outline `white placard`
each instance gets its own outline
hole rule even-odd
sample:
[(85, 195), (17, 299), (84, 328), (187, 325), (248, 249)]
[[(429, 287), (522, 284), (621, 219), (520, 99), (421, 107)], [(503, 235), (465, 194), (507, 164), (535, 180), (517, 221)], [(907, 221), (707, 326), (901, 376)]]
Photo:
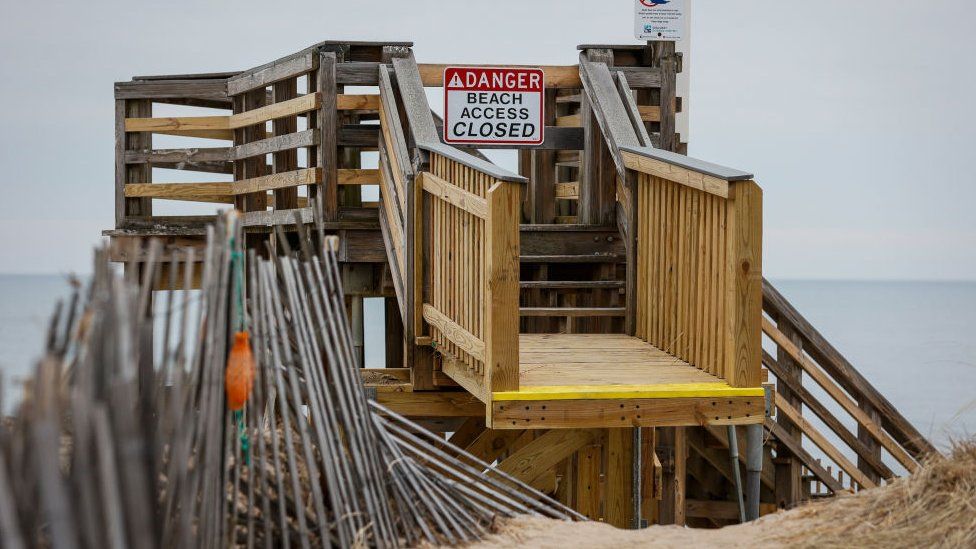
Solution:
[(682, 41), (685, 27), (685, 0), (635, 0), (635, 37), (640, 40), (663, 41)]
[(444, 73), (444, 141), (448, 143), (473, 145), (482, 144), (508, 144), (537, 145), (543, 143), (544, 121), (544, 74), (541, 69), (533, 68), (485, 67), (446, 67)]

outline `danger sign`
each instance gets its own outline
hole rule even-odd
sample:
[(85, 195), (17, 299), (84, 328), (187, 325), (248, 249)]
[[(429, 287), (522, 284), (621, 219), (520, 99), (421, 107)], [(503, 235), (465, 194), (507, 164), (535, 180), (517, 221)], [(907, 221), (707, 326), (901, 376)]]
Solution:
[(544, 72), (539, 68), (447, 67), (444, 72), (445, 92), (444, 141), (448, 143), (465, 144), (539, 144), (543, 143), (544, 85)]

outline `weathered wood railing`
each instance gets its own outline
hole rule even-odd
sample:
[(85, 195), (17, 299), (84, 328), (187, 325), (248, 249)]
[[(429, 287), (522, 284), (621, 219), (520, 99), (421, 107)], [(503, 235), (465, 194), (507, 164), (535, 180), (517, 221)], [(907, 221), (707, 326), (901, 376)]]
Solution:
[[(909, 472), (915, 471), (920, 460), (936, 449), (768, 282), (764, 280), (762, 330), (770, 340), (772, 352), (763, 351), (763, 362), (776, 381), (776, 418), (767, 420), (766, 427), (777, 442), (777, 502), (782, 507), (790, 507), (805, 498), (803, 466), (828, 490), (834, 493), (873, 487), (895, 477), (899, 466)], [(843, 475), (835, 478), (829, 465), (824, 465), (804, 448), (801, 442), (806, 437)], [(821, 402), (804, 380), (811, 380), (830, 397), (829, 401)], [(810, 411), (830, 432), (823, 432), (803, 414)], [(886, 463), (882, 451), (891, 456), (897, 465)], [(857, 425), (854, 433), (849, 427), (850, 423)]]
[(623, 148), (621, 152), (626, 166), (637, 174), (633, 199), (636, 205), (636, 252), (637, 274), (635, 335), (671, 354), (738, 387), (760, 386), (760, 357), (762, 197), (760, 189), (750, 174), (695, 160), (675, 153), (647, 148)]
[(426, 289), (422, 309), (435, 348), (450, 359), (441, 364), (446, 374), (464, 383), (473, 394), (486, 401), (492, 391), (518, 390), (519, 257), (520, 177), (507, 175), (496, 168), (487, 169), (461, 153), (455, 153), (445, 146), (423, 146), (429, 153), (429, 171), (419, 173), (425, 206), (420, 221), (424, 226), (424, 273)]
[[(380, 102), (377, 94), (343, 94), (344, 85), (376, 85), (376, 68), (393, 53), (410, 44), (358, 44), (354, 54), (348, 45), (336, 42), (324, 42), (272, 62), (241, 72), (139, 78), (116, 84), (116, 228), (201, 226), (214, 216), (153, 216), (152, 200), (170, 200), (232, 204), (245, 212), (244, 227), (263, 227), (294, 222), (296, 212), (306, 223), (312, 220), (314, 208), (326, 222), (357, 218), (360, 202), (358, 186), (379, 184), (378, 170), (361, 168), (357, 154), (344, 154), (377, 147), (378, 127), (359, 123), (361, 118), (375, 117)], [(233, 181), (152, 182), (152, 167), (233, 175)], [(153, 102), (227, 109), (229, 114), (203, 116), (153, 117)], [(152, 134), (212, 140), (220, 146), (191, 145), (170, 149), (152, 149)]]

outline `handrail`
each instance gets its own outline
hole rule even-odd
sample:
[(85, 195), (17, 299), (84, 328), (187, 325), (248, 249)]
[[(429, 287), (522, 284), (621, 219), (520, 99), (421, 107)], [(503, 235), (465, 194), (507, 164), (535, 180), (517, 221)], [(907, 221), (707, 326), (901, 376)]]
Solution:
[[(380, 161), (383, 177), (381, 226), (386, 242), (394, 244), (391, 261), (399, 287), (398, 296), (405, 318), (405, 331), (409, 345), (426, 336), (443, 356), (442, 370), (475, 395), (488, 402), (493, 391), (509, 391), (518, 389), (518, 309), (520, 185), (527, 179), (440, 141), (414, 57), (410, 55), (391, 59), (392, 71), (383, 64), (379, 69), (381, 125)], [(408, 124), (401, 125), (400, 108)], [(405, 156), (412, 152), (412, 164)]]
[[(936, 452), (935, 448), (765, 279), (763, 285), (763, 332), (775, 346), (772, 353), (763, 352), (763, 361), (776, 383), (776, 417), (771, 432), (775, 439), (785, 443), (785, 452), (778, 456), (784, 459), (798, 459), (822, 480), (823, 469), (807, 454), (794, 451), (801, 437), (807, 437), (842, 471), (848, 475), (851, 490), (871, 487), (894, 478), (898, 475), (882, 458), (882, 449), (911, 474), (927, 454)], [(857, 457), (857, 465), (848, 460), (840, 450), (804, 419), (804, 408), (816, 415), (834, 436)], [(821, 403), (807, 387), (803, 379), (812, 379), (830, 399)], [(839, 418), (839, 414), (849, 416), (857, 426), (855, 433)], [(800, 483), (799, 478), (784, 479), (784, 485)], [(838, 493), (838, 486), (827, 486), (832, 492)], [(785, 468), (783, 474), (788, 474), (795, 469)]]
[(439, 142), (420, 143), (417, 148), (443, 156), (498, 180), (516, 183), (528, 183), (527, 178), (504, 169), (491, 162), (482, 159), (449, 145)]
[(519, 256), (520, 185), (518, 180), (502, 180), (438, 151), (443, 149), (436, 147), (424, 148), (430, 152), (430, 171), (420, 173), (420, 184), (425, 196), (421, 222), (425, 228), (424, 255), (424, 299), (422, 311), (434, 345), (446, 359), (442, 364), (443, 371), (481, 400), (488, 402), (493, 391), (518, 391)]

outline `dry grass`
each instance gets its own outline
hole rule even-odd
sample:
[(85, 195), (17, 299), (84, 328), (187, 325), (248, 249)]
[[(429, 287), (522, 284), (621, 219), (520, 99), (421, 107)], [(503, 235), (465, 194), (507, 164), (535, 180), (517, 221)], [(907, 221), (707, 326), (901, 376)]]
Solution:
[(656, 526), (640, 531), (626, 531), (595, 523), (568, 523), (534, 518), (518, 519), (500, 524), (496, 535), (473, 547), (486, 548), (520, 546), (566, 549), (573, 547), (764, 547), (864, 547), (871, 548), (912, 547), (976, 547), (976, 438), (956, 444), (948, 457), (936, 456), (911, 477), (894, 482), (884, 487), (865, 491), (853, 496), (812, 504), (766, 517), (753, 523), (714, 530), (702, 530)]
[(853, 542), (862, 547), (926, 546), (931, 547), (976, 547), (976, 439), (956, 444), (949, 457), (935, 457), (911, 477), (897, 481), (884, 488), (865, 491), (854, 497), (803, 507), (783, 516), (778, 522), (780, 527), (770, 539), (797, 547), (834, 547), (849, 546)]

